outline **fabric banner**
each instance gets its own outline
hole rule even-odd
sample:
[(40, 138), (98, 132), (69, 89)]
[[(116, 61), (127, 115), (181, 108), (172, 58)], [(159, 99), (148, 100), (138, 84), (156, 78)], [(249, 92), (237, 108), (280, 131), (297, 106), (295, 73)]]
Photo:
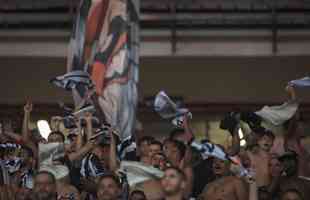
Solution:
[(148, 180), (155, 179), (159, 179), (163, 177), (164, 173), (160, 170), (151, 166), (145, 165), (139, 162), (129, 161), (122, 161), (120, 167), (120, 171), (126, 173), (127, 179), (128, 182), (130, 186), (134, 186), (135, 185), (143, 182)]
[(40, 143), (39, 146), (39, 170), (42, 171), (48, 171), (53, 174), (56, 178), (56, 179), (60, 179), (63, 178), (69, 174), (69, 171), (67, 167), (60, 162), (60, 160), (63, 160), (65, 153), (64, 144), (58, 143), (50, 143), (46, 144)]
[(182, 127), (183, 123), (183, 116), (186, 115), (188, 116), (186, 117), (192, 118), (192, 114), (190, 113), (188, 109), (184, 108), (179, 108), (176, 103), (173, 102), (170, 98), (164, 91), (160, 91), (156, 96), (154, 102), (154, 108), (157, 113), (164, 119), (168, 119), (171, 120), (172, 124), (176, 126)]
[[(88, 72), (92, 81), (95, 86), (96, 96), (96, 109), (100, 109), (104, 113), (105, 121), (109, 123), (121, 133), (120, 138), (122, 140), (130, 136), (133, 130), (135, 121), (135, 114), (137, 103), (137, 93), (139, 54), (139, 0), (99, 0), (95, 1), (87, 0), (81, 0), (79, 9), (69, 47), (67, 67), (67, 72), (80, 71)], [(89, 88), (82, 84), (77, 84), (72, 88), (74, 101), (76, 106), (80, 105), (87, 94)]]

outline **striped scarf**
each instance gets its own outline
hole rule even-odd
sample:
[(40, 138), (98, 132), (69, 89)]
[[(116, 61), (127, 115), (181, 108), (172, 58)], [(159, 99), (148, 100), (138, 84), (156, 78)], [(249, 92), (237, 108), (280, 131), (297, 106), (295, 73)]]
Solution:
[(60, 76), (59, 76), (49, 81), (52, 83), (57, 86), (71, 91), (72, 89), (76, 88), (76, 85), (81, 84), (89, 88), (93, 87), (93, 84), (88, 73), (83, 71), (73, 71)]
[(92, 154), (87, 155), (82, 161), (82, 163), (80, 173), (83, 177), (88, 177), (86, 178), (93, 177), (99, 177), (105, 174), (105, 170), (101, 164), (99, 159), (96, 155), (91, 153)]

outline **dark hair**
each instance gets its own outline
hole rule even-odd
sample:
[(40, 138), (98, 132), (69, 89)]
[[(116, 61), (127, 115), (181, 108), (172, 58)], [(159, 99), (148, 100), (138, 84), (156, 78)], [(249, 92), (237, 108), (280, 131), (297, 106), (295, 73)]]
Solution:
[(170, 170), (174, 170), (175, 171), (181, 176), (184, 181), (187, 179), (185, 174), (180, 168), (171, 166), (166, 168), (165, 167), (164, 171)]
[(261, 130), (260, 128), (260, 131), (256, 133), (256, 134), (258, 138), (259, 139), (263, 137), (264, 136), (270, 137), (273, 141), (275, 138), (275, 137), (274, 133), (270, 130), (262, 128)]
[(57, 135), (61, 136), (63, 143), (65, 141), (65, 137), (63, 133), (59, 131), (54, 131), (49, 134), (50, 135)]
[(121, 188), (122, 186), (121, 182), (119, 177), (113, 174), (106, 174), (102, 176), (101, 176), (98, 183), (99, 183), (104, 179), (112, 179), (116, 184), (118, 188)]
[(186, 131), (182, 128), (174, 128), (170, 133), (169, 135), (169, 139), (176, 139), (174, 138), (184, 134), (185, 132)]
[(299, 190), (291, 188), (292, 189), (289, 189), (285, 190), (281, 195), (281, 199), (280, 197), (281, 200), (287, 193), (293, 193), (297, 194), (300, 198), (301, 200), (305, 200), (304, 199), (302, 194)]
[(160, 146), (160, 149), (163, 150), (163, 145), (160, 141), (156, 140), (154, 140), (150, 142), (150, 145), (156, 145)]
[(164, 142), (169, 142), (174, 144), (177, 148), (180, 154), (182, 160), (183, 157), (184, 158), (186, 151), (186, 145), (183, 143), (177, 140), (172, 139), (168, 139), (168, 140)]
[(138, 141), (138, 145), (141, 145), (141, 143), (145, 142), (145, 141), (149, 143), (153, 141), (154, 139), (155, 141), (155, 138), (151, 136), (145, 136), (141, 137)]
[(56, 179), (54, 175), (50, 172), (46, 171), (39, 171), (36, 175), (36, 177), (40, 175), (46, 175), (51, 179), (53, 184), (56, 184)]
[(143, 196), (145, 200), (146, 198), (146, 196), (144, 192), (140, 190), (135, 190), (131, 192), (130, 197), (134, 195), (135, 194), (139, 194)]

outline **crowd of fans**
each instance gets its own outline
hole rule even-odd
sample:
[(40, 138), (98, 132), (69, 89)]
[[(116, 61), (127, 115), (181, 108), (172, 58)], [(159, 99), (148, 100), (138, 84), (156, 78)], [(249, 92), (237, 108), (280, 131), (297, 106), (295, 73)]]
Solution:
[[(232, 135), (232, 144), (227, 148), (220, 146), (227, 154), (239, 160), (246, 169), (251, 172), (251, 177), (240, 176), (236, 171), (236, 166), (230, 161), (211, 156), (205, 157), (189, 144), (194, 138), (189, 119), (185, 117), (182, 128), (177, 128), (167, 134), (167, 138), (162, 141), (150, 136), (135, 137), (136, 148), (129, 151), (120, 159), (119, 153), (117, 133), (109, 128), (109, 135), (104, 137), (94, 137), (96, 131), (92, 126), (92, 114), (88, 113), (75, 119), (76, 127), (66, 136), (56, 128), (62, 119), (55, 117), (50, 121), (53, 129), (46, 140), (28, 128), (33, 104), (27, 103), (24, 107), (24, 119), (21, 133), (17, 133), (9, 126), (2, 124), (0, 136), (1, 140), (0, 150), (1, 172), (0, 200), (54, 200), (59, 199), (77, 200), (81, 199), (108, 200), (126, 199), (135, 200), (174, 200), (189, 199), (212, 200), (306, 200), (310, 199), (310, 156), (304, 147), (303, 138), (305, 138), (304, 123), (298, 113), (284, 125), (285, 131), (281, 145), (277, 145), (277, 151), (273, 146), (279, 140), (271, 131), (261, 127), (253, 129), (246, 147), (241, 147), (238, 131), (240, 129), (239, 122), (232, 129), (228, 129)], [(164, 173), (160, 178), (155, 176), (131, 185), (126, 177), (126, 171), (120, 172), (120, 166), (124, 160), (133, 161), (149, 168), (156, 168)], [(67, 166), (68, 174), (59, 175), (58, 168), (45, 168), (41, 166), (40, 153), (40, 144), (48, 144), (51, 143), (64, 144), (64, 155), (52, 161), (54, 165)]]

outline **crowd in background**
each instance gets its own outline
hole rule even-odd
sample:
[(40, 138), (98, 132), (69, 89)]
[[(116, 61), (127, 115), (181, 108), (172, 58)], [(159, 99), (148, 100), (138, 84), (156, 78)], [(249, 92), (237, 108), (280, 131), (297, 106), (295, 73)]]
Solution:
[[(224, 160), (217, 157), (202, 155), (200, 151), (190, 145), (195, 136), (191, 127), (190, 121), (185, 115), (182, 127), (176, 128), (171, 131), (167, 130), (167, 136), (163, 141), (155, 137), (135, 135), (132, 142), (136, 144), (132, 149), (120, 156), (120, 143), (117, 132), (110, 128), (105, 129), (108, 133), (102, 137), (93, 126), (93, 115), (88, 112), (84, 115), (74, 119), (75, 126), (66, 137), (58, 128), (62, 121), (61, 117), (53, 117), (50, 123), (53, 130), (46, 139), (40, 136), (36, 131), (30, 130), (29, 126), (32, 109), (32, 103), (27, 103), (24, 107), (24, 118), (21, 130), (17, 132), (10, 124), (2, 124), (0, 136), (1, 143), (0, 148), (1, 177), (0, 194), (0, 200), (53, 200), (60, 199), (77, 200), (81, 199), (106, 200), (126, 199), (135, 200), (174, 200), (189, 199), (212, 200), (306, 200), (310, 199), (310, 155), (304, 145), (303, 141), (307, 136), (304, 127), (305, 123), (298, 112), (288, 121), (284, 125), (283, 141), (279, 143), (271, 130), (258, 126), (253, 128), (246, 146), (240, 146), (240, 137), (238, 133), (240, 127), (240, 122), (235, 115), (226, 116), (221, 123), (221, 127), (227, 130), (232, 136), (231, 145), (227, 148), (217, 145), (228, 155), (236, 159), (250, 172), (251, 176), (241, 176), (238, 172), (237, 166), (229, 160)], [(152, 170), (153, 168), (163, 173), (160, 177), (155, 176), (132, 185), (125, 171), (119, 170), (125, 160)], [(42, 144), (46, 145), (52, 143), (63, 144), (64, 154), (51, 161), (53, 166), (43, 166), (40, 154)], [(248, 119), (248, 123), (255, 123), (255, 113), (241, 113)], [(212, 142), (205, 138), (202, 142)], [(274, 142), (278, 149), (274, 150)], [(65, 170), (59, 166), (65, 166)]]

